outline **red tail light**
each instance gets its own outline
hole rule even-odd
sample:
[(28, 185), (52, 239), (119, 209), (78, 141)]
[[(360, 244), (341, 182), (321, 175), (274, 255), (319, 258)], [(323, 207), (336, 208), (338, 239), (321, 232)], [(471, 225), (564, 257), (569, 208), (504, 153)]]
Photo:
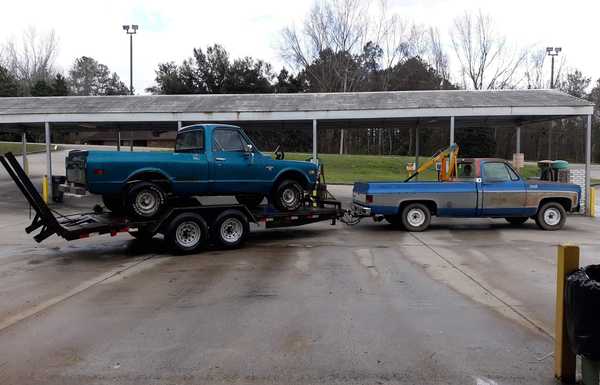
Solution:
[(366, 203), (373, 203), (373, 195), (366, 195)]
[(103, 175), (105, 174), (105, 170), (103, 169), (94, 169), (94, 175)]

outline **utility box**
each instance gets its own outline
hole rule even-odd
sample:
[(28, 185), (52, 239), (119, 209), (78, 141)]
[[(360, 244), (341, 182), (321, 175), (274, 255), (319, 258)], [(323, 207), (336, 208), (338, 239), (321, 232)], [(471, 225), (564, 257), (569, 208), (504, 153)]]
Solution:
[(515, 169), (520, 170), (524, 165), (524, 153), (514, 153), (513, 156), (512, 164)]

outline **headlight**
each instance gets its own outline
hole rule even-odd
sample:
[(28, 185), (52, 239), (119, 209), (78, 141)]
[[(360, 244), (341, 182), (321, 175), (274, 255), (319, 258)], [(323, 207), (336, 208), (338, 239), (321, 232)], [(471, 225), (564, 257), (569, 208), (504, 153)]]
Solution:
[(314, 175), (316, 174), (316, 170), (309, 170), (308, 173), (310, 175)]

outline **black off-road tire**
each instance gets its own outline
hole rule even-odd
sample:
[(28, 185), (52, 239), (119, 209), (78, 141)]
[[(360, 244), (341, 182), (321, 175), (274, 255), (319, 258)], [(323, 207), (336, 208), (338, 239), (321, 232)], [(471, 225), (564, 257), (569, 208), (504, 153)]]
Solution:
[(236, 195), (235, 197), (238, 203), (246, 206), (249, 208), (254, 208), (260, 205), (264, 198), (264, 196), (260, 194), (239, 194), (241, 195)]
[(166, 199), (165, 194), (162, 188), (155, 184), (150, 182), (137, 182), (129, 187), (127, 195), (127, 210), (134, 217), (142, 219), (150, 219), (159, 215), (164, 208)]
[(419, 203), (411, 203), (403, 208), (401, 215), (402, 224), (404, 228), (408, 231), (413, 232), (421, 232), (425, 230), (429, 227), (431, 220), (431, 213), (428, 207), (423, 204)]
[(281, 182), (276, 186), (271, 197), (271, 201), (280, 211), (294, 211), (302, 207), (304, 200), (304, 189), (298, 181), (288, 179)]
[(169, 225), (165, 234), (165, 240), (175, 253), (191, 253), (199, 250), (207, 245), (209, 233), (207, 225), (205, 221), (200, 215), (193, 213), (183, 213), (174, 218)]
[(543, 230), (552, 231), (560, 230), (564, 225), (566, 221), (566, 211), (563, 206), (559, 203), (555, 202), (549, 202), (542, 205), (539, 209), (535, 217), (536, 224)]
[(250, 231), (248, 218), (241, 211), (232, 209), (233, 210), (226, 210), (217, 217), (210, 227), (211, 233), (211, 238), (214, 243), (221, 247), (230, 249), (239, 247), (246, 239)]
[(520, 225), (524, 224), (530, 218), (528, 217), (506, 217), (505, 219), (509, 224), (517, 226)]

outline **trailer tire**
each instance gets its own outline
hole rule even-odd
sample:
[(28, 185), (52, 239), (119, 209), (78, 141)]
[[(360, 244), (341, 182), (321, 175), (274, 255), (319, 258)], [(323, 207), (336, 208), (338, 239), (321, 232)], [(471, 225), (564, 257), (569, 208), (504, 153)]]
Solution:
[(505, 219), (509, 224), (514, 225), (521, 225), (525, 223), (530, 218), (528, 217), (506, 217)]
[(431, 213), (428, 207), (423, 204), (419, 203), (410, 203), (404, 207), (402, 211), (401, 218), (403, 227), (408, 231), (413, 232), (421, 232), (425, 230), (429, 227), (431, 220)]
[(212, 240), (219, 246), (226, 248), (235, 248), (240, 246), (246, 239), (249, 232), (249, 222), (246, 216), (240, 210), (226, 210), (217, 217), (211, 227)]
[(162, 210), (165, 204), (165, 192), (157, 185), (150, 182), (139, 182), (132, 185), (127, 192), (127, 208), (133, 217), (144, 219), (149, 219), (157, 216)]
[(549, 231), (553, 231), (561, 229), (564, 225), (566, 221), (566, 212), (564, 208), (560, 203), (554, 202), (549, 202), (542, 205), (539, 209), (535, 217), (536, 223), (541, 229)]
[(202, 248), (207, 244), (208, 236), (208, 227), (205, 221), (200, 215), (192, 213), (183, 213), (174, 218), (169, 225), (165, 234), (165, 239), (175, 252), (184, 253), (192, 253)]

